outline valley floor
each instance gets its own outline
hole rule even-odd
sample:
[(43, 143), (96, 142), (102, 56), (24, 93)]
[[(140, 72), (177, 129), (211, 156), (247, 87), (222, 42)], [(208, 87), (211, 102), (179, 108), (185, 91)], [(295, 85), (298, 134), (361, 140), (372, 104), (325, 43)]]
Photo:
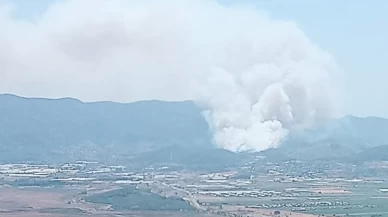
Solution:
[[(388, 217), (388, 198), (387, 163), (383, 162), (365, 165), (354, 173), (353, 165), (306, 164), (302, 162), (265, 163), (252, 161), (251, 165), (238, 168), (226, 168), (222, 171), (212, 172), (169, 169), (169, 165), (137, 169), (127, 169), (123, 166), (105, 165), (94, 162), (83, 162), (68, 163), (59, 167), (47, 165), (13, 164), (0, 165), (0, 217), (33, 217), (38, 216), (47, 217), (122, 216), (141, 217), (158, 216), (195, 217), (199, 216), (210, 217), (224, 216), (231, 217), (296, 217), (333, 216)], [(359, 171), (368, 171), (369, 175)]]

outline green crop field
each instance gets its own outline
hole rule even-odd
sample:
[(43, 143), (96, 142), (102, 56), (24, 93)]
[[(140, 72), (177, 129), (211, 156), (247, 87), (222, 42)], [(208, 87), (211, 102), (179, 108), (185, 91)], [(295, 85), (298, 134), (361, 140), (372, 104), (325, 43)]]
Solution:
[(187, 203), (184, 200), (176, 198), (165, 198), (159, 195), (150, 192), (139, 190), (134, 187), (128, 187), (130, 186), (124, 188), (90, 196), (86, 197), (86, 201), (94, 203), (102, 204), (111, 205), (113, 209), (118, 210), (151, 210), (174, 211), (187, 211), (194, 209)]

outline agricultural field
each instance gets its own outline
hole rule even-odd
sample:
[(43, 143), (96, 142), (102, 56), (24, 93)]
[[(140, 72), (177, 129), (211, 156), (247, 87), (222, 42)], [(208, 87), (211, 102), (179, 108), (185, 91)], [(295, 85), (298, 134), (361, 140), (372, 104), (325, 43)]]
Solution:
[[(387, 188), (387, 182), (362, 180), (363, 181), (351, 180), (323, 180), (286, 183), (282, 184), (263, 181), (250, 185), (250, 191), (244, 190), (231, 190), (213, 189), (210, 191), (203, 191), (202, 194), (196, 195), (197, 199), (201, 204), (205, 204), (213, 209), (225, 211), (225, 206), (230, 210), (232, 206), (241, 211), (244, 209), (268, 210), (286, 212), (294, 212), (307, 214), (331, 216), (373, 216), (388, 217), (388, 194), (383, 190)], [(260, 195), (268, 191), (272, 192), (272, 196), (264, 197)], [(249, 196), (240, 196), (245, 194)]]
[[(263, 164), (265, 168), (256, 172), (248, 167), (231, 168), (216, 172), (210, 172), (186, 170), (165, 170), (163, 166), (159, 169), (124, 170), (114, 166), (92, 163), (79, 162), (66, 165), (59, 168), (50, 168), (50, 173), (46, 172), (48, 165), (30, 165), (26, 164), (8, 165), (0, 167), (0, 217), (16, 216), (71, 217), (96, 216), (121, 216), (146, 217), (150, 216), (209, 217), (223, 216), (244, 217), (288, 217), (293, 216), (304, 217), (333, 216), (388, 217), (388, 183), (386, 177), (362, 176), (343, 175), (330, 167), (327, 172), (300, 172), (295, 175), (295, 169), (287, 169), (289, 164)], [(312, 168), (306, 170), (317, 170), (315, 166), (306, 165)]]
[(194, 209), (187, 203), (183, 199), (179, 198), (165, 198), (157, 194), (152, 193), (147, 191), (139, 190), (132, 186), (127, 186), (123, 188), (107, 192), (101, 194), (97, 194), (86, 197), (86, 201), (92, 203), (101, 204), (105, 204), (111, 206), (115, 210), (132, 210), (167, 211), (193, 211)]

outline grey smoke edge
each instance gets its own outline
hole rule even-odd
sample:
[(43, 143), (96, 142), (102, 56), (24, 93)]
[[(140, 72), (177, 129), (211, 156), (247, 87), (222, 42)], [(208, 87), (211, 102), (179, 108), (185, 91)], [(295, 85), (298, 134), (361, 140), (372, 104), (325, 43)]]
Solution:
[(0, 55), (6, 64), (0, 64), (0, 92), (10, 92), (24, 95), (52, 97), (71, 96), (87, 101), (107, 100), (124, 102), (148, 99), (171, 100), (194, 100), (208, 110), (208, 121), (214, 131), (213, 141), (219, 147), (233, 151), (253, 150), (258, 151), (277, 146), (288, 134), (296, 129), (304, 129), (335, 114), (337, 92), (332, 77), (337, 72), (334, 60), (309, 40), (294, 22), (274, 19), (254, 7), (222, 4), (205, 0), (137, 1), (116, 0), (110, 1), (87, 1), (69, 0), (54, 4), (32, 21), (15, 20), (7, 10), (0, 10), (0, 22), (5, 33), (0, 38)]

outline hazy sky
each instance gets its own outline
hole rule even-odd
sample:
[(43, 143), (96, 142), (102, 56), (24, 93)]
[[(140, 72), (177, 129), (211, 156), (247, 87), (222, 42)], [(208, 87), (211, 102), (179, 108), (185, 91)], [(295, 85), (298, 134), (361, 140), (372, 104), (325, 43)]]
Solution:
[[(388, 117), (388, 27), (388, 14), (388, 2), (380, 0), (363, 1), (349, 0), (322, 0), (318, 1), (304, 0), (245, 0), (246, 3), (254, 5), (258, 8), (267, 11), (275, 18), (295, 21), (308, 38), (324, 50), (328, 51), (334, 58), (343, 73), (347, 98), (343, 112), (363, 116), (371, 115)], [(15, 19), (31, 21), (44, 11), (55, 0), (39, 0), (35, 1), (25, 0), (0, 0), (0, 5), (12, 2), (16, 7), (14, 14)], [(237, 2), (232, 0), (219, 0), (224, 4), (233, 4)]]

